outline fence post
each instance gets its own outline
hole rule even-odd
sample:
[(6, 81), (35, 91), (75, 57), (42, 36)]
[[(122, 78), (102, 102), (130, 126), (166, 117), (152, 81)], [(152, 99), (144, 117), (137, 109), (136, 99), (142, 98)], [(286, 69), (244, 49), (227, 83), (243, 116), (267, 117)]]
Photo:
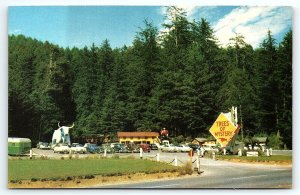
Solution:
[(266, 156), (270, 157), (268, 156), (270, 156), (269, 149), (266, 149)]
[(143, 157), (143, 150), (144, 149), (140, 148), (140, 159), (144, 158)]
[(223, 149), (223, 154), (226, 155), (226, 148)]
[(161, 154), (157, 153), (157, 162), (161, 161), (160, 160), (160, 155)]
[(272, 148), (270, 148), (270, 156), (272, 156)]
[(198, 175), (199, 174), (201, 173), (200, 168), (200, 157), (198, 155), (197, 160)]
[(242, 151), (239, 147), (238, 152), (238, 156), (241, 157), (242, 155)]
[(212, 154), (212, 159), (215, 160), (215, 151), (213, 151)]
[(104, 156), (105, 158), (107, 154), (107, 150), (105, 149), (104, 149)]
[(178, 163), (177, 156), (175, 156), (175, 166), (178, 166)]
[(30, 159), (32, 159), (32, 149), (30, 149)]

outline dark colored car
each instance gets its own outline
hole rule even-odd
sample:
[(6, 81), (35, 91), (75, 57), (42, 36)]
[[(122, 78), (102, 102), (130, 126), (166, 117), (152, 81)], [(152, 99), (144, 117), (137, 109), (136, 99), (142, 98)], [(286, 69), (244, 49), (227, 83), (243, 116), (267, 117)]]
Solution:
[(112, 148), (110, 144), (102, 144), (101, 148), (103, 151), (103, 153), (105, 149), (107, 153), (114, 153), (115, 151), (113, 147)]
[(193, 149), (193, 151), (195, 151), (200, 148), (200, 146), (196, 144), (188, 144), (188, 148), (189, 147)]
[(100, 153), (100, 147), (95, 144), (88, 144), (86, 148), (87, 150), (87, 152), (92, 153)]
[(158, 150), (158, 148), (156, 144), (150, 144), (150, 149), (153, 150)]
[(127, 147), (130, 153), (138, 153), (139, 151), (139, 147), (133, 143), (129, 143), (128, 145), (127, 143)]
[(150, 152), (150, 145), (148, 144), (140, 144), (138, 145), (140, 149), (141, 147), (143, 150), (143, 152)]
[(115, 144), (114, 147), (114, 151), (117, 153), (128, 153), (129, 151), (127, 147), (123, 144)]

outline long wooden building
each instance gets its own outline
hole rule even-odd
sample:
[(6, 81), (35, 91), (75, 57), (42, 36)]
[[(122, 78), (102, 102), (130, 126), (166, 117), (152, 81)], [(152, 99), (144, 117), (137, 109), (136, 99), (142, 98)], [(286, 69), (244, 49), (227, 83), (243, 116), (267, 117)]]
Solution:
[(129, 144), (130, 143), (138, 144), (145, 143), (149, 144), (158, 143), (160, 142), (159, 137), (159, 133), (157, 132), (118, 132), (117, 134), (119, 143)]

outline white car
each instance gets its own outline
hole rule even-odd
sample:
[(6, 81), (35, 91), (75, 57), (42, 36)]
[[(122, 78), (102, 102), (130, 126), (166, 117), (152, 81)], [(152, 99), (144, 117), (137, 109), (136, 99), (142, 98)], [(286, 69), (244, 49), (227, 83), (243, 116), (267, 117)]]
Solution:
[(189, 147), (185, 145), (181, 144), (178, 146), (177, 147), (177, 151), (180, 152), (189, 152), (192, 148)]
[(39, 142), (37, 145), (37, 149), (50, 149), (50, 147), (49, 143), (45, 142)]
[(203, 148), (205, 151), (209, 152), (208, 151), (214, 152), (212, 151), (217, 152), (218, 152), (218, 148), (214, 147), (216, 146), (203, 145), (202, 149)]
[(53, 151), (54, 149), (54, 153), (69, 153), (70, 149), (68, 145), (66, 144), (59, 144), (55, 146), (54, 145)]
[(172, 144), (168, 145), (165, 145), (161, 147), (161, 151), (164, 152), (177, 152), (177, 148), (173, 145)]
[(72, 153), (87, 153), (87, 149), (82, 145), (78, 143), (74, 143), (70, 146), (72, 147), (70, 148)]

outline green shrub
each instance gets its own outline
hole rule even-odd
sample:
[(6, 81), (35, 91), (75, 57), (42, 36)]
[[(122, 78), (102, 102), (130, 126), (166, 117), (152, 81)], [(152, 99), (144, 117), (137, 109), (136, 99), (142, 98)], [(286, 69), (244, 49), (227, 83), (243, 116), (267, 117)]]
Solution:
[(45, 160), (49, 160), (49, 157), (47, 156), (42, 155), (40, 158), (40, 159)]
[(31, 178), (31, 182), (35, 182), (39, 180), (35, 178)]

